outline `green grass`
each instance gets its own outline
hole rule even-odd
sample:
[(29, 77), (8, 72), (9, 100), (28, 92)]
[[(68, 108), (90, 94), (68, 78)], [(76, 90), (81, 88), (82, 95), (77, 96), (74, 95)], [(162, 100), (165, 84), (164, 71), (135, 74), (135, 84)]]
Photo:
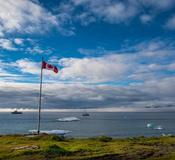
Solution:
[[(84, 139), (72, 138), (66, 138), (50, 135), (43, 135), (32, 137), (23, 136), (17, 135), (10, 136), (6, 135), (7, 136), (0, 136), (0, 160), (106, 160), (110, 159), (115, 160), (137, 160), (141, 159), (152, 160), (175, 160), (175, 137), (171, 136), (172, 137), (153, 137), (149, 138), (141, 137), (136, 138), (116, 139), (109, 137), (104, 136), (102, 137)], [(32, 146), (37, 148), (29, 148)], [(20, 149), (19, 147), (25, 147)]]

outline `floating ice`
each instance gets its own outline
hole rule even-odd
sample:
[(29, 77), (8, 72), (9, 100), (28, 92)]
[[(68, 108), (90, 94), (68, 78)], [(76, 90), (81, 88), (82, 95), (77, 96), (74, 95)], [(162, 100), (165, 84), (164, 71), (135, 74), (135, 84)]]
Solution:
[(147, 128), (155, 129), (156, 130), (162, 130), (163, 129), (161, 125), (156, 125), (152, 123), (148, 123), (147, 126)]
[(157, 125), (159, 126), (155, 126), (154, 129), (158, 130), (162, 130), (163, 129), (161, 125)]
[[(72, 131), (66, 130), (41, 130), (40, 133), (51, 134), (60, 135), (64, 135), (71, 132)], [(30, 133), (35, 134), (37, 133), (37, 130), (29, 130)]]
[(68, 122), (75, 121), (79, 121), (80, 119), (76, 117), (65, 117), (63, 118), (56, 119), (59, 121), (62, 122)]
[(147, 128), (153, 128), (154, 124), (152, 123), (148, 123), (147, 126)]
[(172, 134), (164, 134), (163, 132), (162, 136), (172, 136)]

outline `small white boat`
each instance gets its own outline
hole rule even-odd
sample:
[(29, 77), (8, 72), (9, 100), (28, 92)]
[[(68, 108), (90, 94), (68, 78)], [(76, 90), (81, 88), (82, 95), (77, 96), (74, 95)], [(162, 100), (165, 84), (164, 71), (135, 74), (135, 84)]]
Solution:
[[(71, 132), (72, 131), (66, 130), (41, 130), (40, 133), (42, 133), (54, 135), (64, 135)], [(37, 130), (29, 130), (29, 133), (33, 134), (37, 134)]]
[(66, 117), (62, 118), (56, 119), (61, 122), (66, 122), (79, 121), (80, 119), (76, 117)]

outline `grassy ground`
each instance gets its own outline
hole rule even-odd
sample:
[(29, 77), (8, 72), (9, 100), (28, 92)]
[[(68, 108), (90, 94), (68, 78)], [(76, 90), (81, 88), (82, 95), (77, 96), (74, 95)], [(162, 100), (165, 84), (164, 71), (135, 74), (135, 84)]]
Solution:
[(12, 136), (0, 136), (0, 160), (137, 160), (141, 159), (154, 160), (175, 160), (175, 137), (145, 138), (144, 137), (123, 139), (113, 139), (109, 137), (101, 137), (85, 139), (66, 139), (55, 136), (42, 135), (33, 137), (20, 136), (18, 135), (14, 135)]

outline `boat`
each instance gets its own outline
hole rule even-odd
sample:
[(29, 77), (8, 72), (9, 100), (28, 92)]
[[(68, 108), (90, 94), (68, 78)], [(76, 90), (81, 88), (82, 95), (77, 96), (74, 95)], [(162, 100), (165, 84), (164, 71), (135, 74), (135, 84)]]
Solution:
[(82, 116), (90, 116), (90, 114), (88, 113), (83, 113)]
[(21, 111), (14, 110), (14, 111), (10, 113), (12, 114), (22, 114), (22, 112)]

